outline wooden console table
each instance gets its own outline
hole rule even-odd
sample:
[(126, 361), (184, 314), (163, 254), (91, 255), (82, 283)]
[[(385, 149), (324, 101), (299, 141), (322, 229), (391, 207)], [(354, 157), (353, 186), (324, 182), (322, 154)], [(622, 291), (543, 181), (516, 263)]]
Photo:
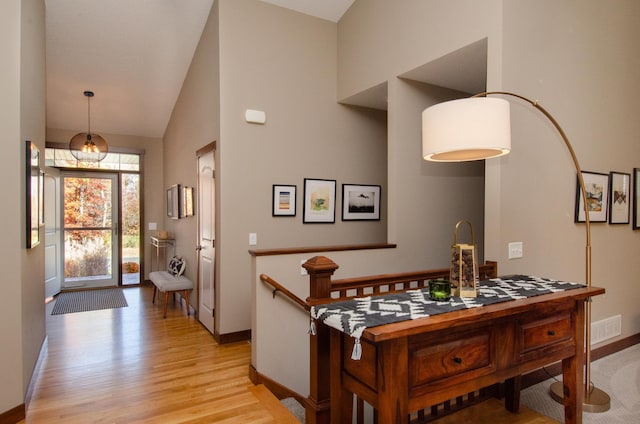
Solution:
[(330, 333), (330, 410), (332, 423), (351, 423), (354, 393), (377, 409), (379, 423), (407, 423), (409, 413), (505, 380), (507, 389), (505, 401), (508, 411), (517, 412), (519, 407), (519, 376), (556, 361), (562, 360), (564, 391), (565, 424), (582, 424), (584, 346), (585, 302), (592, 297), (604, 293), (604, 289), (595, 287), (575, 289), (400, 322), (365, 329), (360, 340), (362, 352), (360, 361), (351, 359), (354, 338), (332, 327)]

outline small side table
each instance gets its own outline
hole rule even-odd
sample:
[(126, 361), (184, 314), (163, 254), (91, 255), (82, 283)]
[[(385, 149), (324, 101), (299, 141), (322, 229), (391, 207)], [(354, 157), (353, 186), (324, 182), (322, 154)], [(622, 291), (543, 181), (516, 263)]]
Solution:
[[(170, 247), (172, 248), (172, 256), (175, 255), (175, 239), (161, 239), (154, 236), (150, 236), (151, 244), (155, 249), (156, 262), (156, 266), (155, 271), (160, 270), (159, 263), (160, 265), (160, 250), (163, 250), (163, 258), (166, 263), (167, 253), (167, 248)], [(153, 255), (151, 255), (151, 270), (153, 270)]]

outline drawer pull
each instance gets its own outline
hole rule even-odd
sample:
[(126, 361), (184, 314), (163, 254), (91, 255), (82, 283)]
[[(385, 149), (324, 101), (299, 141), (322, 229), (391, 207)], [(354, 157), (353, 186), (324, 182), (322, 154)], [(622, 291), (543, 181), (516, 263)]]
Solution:
[(551, 330), (549, 330), (547, 334), (550, 336), (555, 336), (555, 331)]
[(462, 363), (462, 358), (458, 357), (454, 357), (453, 360), (455, 363), (460, 364)]

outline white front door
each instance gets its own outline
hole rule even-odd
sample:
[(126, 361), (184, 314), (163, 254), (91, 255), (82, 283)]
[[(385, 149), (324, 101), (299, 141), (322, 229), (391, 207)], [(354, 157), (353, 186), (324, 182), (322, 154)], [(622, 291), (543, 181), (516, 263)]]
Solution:
[(198, 278), (199, 282), (198, 295), (198, 319), (213, 335), (214, 331), (215, 271), (215, 158), (215, 142), (198, 152), (197, 164), (198, 168), (198, 200), (197, 204), (198, 230)]
[(59, 171), (54, 168), (47, 168), (44, 178), (44, 200), (45, 204), (44, 208), (45, 248), (45, 299), (52, 297), (60, 292), (63, 275), (62, 268), (63, 268), (61, 238), (61, 227), (62, 223), (60, 201), (60, 180)]

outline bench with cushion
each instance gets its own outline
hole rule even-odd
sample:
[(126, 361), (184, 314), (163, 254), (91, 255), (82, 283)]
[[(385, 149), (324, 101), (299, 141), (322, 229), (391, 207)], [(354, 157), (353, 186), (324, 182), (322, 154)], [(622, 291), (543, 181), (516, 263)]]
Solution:
[(167, 271), (154, 271), (149, 273), (149, 278), (154, 285), (154, 290), (152, 303), (155, 304), (156, 292), (159, 291), (164, 293), (164, 303), (163, 318), (166, 318), (166, 314), (169, 295), (177, 292), (181, 292), (186, 301), (187, 315), (189, 317), (189, 292), (194, 287), (193, 282), (183, 275), (186, 265), (185, 261), (181, 257), (174, 256), (170, 261), (169, 266)]

